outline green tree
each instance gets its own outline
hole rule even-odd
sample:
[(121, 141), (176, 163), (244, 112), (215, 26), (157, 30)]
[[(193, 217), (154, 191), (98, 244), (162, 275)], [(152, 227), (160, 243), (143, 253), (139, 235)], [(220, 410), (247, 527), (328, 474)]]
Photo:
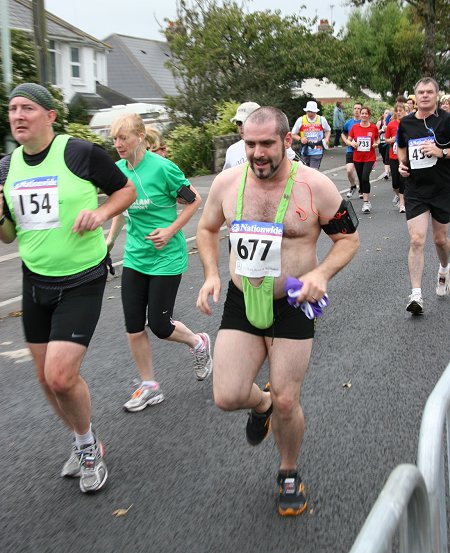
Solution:
[[(405, 4), (409, 6), (416, 21), (420, 26), (424, 35), (424, 47), (420, 65), (421, 73), (429, 76), (434, 75), (440, 80), (447, 79), (450, 68), (449, 51), (450, 4), (449, 0), (397, 0), (397, 5), (401, 6)], [(349, 0), (348, 4), (360, 7), (367, 3), (376, 5), (381, 7), (392, 0)]]
[(199, 125), (215, 119), (217, 106), (222, 101), (255, 101), (263, 105), (271, 104), (281, 108), (290, 99), (292, 83), (314, 75), (314, 54), (308, 41), (312, 36), (307, 26), (308, 20), (296, 16), (282, 17), (279, 11), (256, 12), (248, 14), (233, 1), (225, 0), (221, 6), (213, 0), (195, 0), (192, 7), (188, 7), (186, 0), (180, 0), (177, 21), (168, 23), (165, 33), (173, 57), (168, 61), (168, 66), (180, 83), (179, 96), (169, 98), (169, 106), (175, 111), (183, 114), (184, 120), (193, 125)]
[(337, 84), (355, 96), (360, 95), (362, 89), (367, 88), (382, 95), (384, 99), (403, 93), (420, 77), (420, 66), (423, 50), (423, 34), (420, 26), (415, 20), (411, 8), (399, 6), (395, 0), (387, 0), (371, 6), (365, 10), (355, 10), (350, 17), (343, 35), (338, 57), (334, 58), (334, 63), (330, 68), (330, 78)]

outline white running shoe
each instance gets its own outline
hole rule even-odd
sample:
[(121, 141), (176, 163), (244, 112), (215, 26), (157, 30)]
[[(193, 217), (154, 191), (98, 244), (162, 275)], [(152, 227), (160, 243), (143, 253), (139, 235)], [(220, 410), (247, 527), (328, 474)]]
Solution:
[(371, 211), (371, 203), (368, 201), (363, 203), (362, 210), (363, 213), (370, 213)]
[(190, 350), (193, 356), (194, 360), (194, 369), (196, 376), (197, 380), (202, 381), (210, 375), (212, 371), (212, 367), (211, 344), (209, 335), (206, 333), (199, 333), (198, 337), (199, 335), (204, 343), (203, 349), (199, 351)]
[(72, 447), (71, 455), (70, 456), (63, 466), (61, 473), (61, 477), (70, 477), (75, 478), (80, 476), (81, 470), (80, 459), (78, 455), (78, 450), (75, 444), (75, 440), (73, 440)]
[(400, 205), (399, 208), (399, 213), (406, 213), (406, 209), (404, 205)]
[(351, 198), (354, 194), (356, 191), (356, 187), (351, 187), (347, 193), (346, 196), (347, 198)]
[(86, 446), (82, 449), (78, 450), (78, 455), (80, 459), (81, 468), (80, 483), (80, 488), (83, 493), (95, 492), (101, 489), (104, 485), (108, 476), (108, 471), (105, 462), (103, 458), (104, 454), (103, 444), (96, 439), (96, 440), (93, 444)]
[(437, 284), (436, 289), (436, 294), (441, 297), (445, 296), (446, 295), (450, 295), (450, 272), (445, 273), (445, 274), (438, 272)]
[(155, 388), (143, 385), (136, 389), (129, 401), (126, 402), (123, 407), (126, 411), (133, 412), (137, 412), (141, 411), (150, 405), (155, 405), (160, 403), (164, 400), (164, 396), (159, 386)]
[(409, 297), (408, 303), (406, 309), (407, 311), (412, 313), (412, 315), (419, 315), (423, 314), (423, 299), (421, 293), (413, 292)]
[(394, 207), (398, 207), (400, 203), (400, 199), (398, 195), (396, 193), (393, 198), (392, 203)]

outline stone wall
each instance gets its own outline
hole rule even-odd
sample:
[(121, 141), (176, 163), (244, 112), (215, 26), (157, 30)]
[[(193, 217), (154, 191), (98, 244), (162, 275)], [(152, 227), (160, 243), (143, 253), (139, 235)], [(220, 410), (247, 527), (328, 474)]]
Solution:
[(228, 134), (230, 135), (225, 135), (214, 138), (214, 146), (213, 169), (214, 173), (218, 173), (221, 172), (225, 161), (225, 157), (226, 151), (231, 145), (240, 140), (239, 134)]

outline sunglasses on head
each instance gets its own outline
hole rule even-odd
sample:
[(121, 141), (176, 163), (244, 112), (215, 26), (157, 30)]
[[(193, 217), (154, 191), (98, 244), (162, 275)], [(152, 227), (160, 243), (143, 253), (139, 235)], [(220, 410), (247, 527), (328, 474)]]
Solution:
[(236, 121), (236, 125), (239, 127), (243, 125), (243, 122), (241, 121)]

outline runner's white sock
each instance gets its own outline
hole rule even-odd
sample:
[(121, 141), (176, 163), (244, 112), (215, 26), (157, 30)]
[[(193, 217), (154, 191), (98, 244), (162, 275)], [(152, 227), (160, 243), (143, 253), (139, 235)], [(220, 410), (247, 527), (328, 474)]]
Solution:
[(95, 438), (92, 432), (92, 425), (90, 425), (88, 432), (84, 434), (80, 435), (74, 432), (75, 436), (75, 441), (76, 445), (80, 450), (84, 446), (93, 444), (95, 442)]
[(198, 352), (203, 350), (205, 346), (205, 342), (201, 335), (197, 335), (199, 339), (199, 340), (198, 344), (194, 347), (192, 351), (194, 352)]
[(412, 288), (412, 294), (415, 294), (416, 293), (421, 295), (421, 288)]
[(145, 386), (151, 388), (158, 389), (159, 387), (159, 385), (157, 381), (151, 380), (147, 381), (143, 380), (141, 384), (143, 386)]
[(439, 272), (439, 273), (444, 274), (448, 273), (450, 268), (450, 264), (446, 264), (448, 265), (445, 267), (443, 267), (440, 263)]

